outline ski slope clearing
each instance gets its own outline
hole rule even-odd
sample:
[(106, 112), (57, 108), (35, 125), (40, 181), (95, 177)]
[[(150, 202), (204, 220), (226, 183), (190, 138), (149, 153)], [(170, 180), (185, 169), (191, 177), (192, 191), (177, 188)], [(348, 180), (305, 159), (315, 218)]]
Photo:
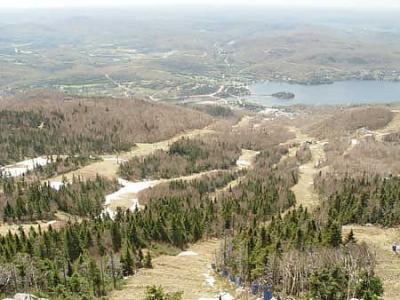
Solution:
[(392, 250), (392, 244), (395, 243), (399, 244), (400, 240), (400, 233), (398, 228), (383, 228), (372, 225), (367, 225), (363, 226), (359, 225), (347, 225), (343, 227), (343, 236), (346, 236), (352, 228), (355, 237), (358, 242), (364, 242), (376, 252), (376, 273), (382, 280), (384, 288), (384, 300), (395, 300), (399, 299), (400, 291), (400, 253), (395, 254)]
[(298, 144), (302, 144), (307, 143), (311, 152), (311, 159), (307, 162), (299, 166), (299, 176), (297, 184), (292, 187), (291, 189), (294, 193), (296, 197), (296, 204), (311, 209), (315, 209), (319, 204), (318, 196), (314, 189), (314, 176), (323, 169), (319, 167), (325, 159), (324, 145), (327, 143), (323, 141), (316, 140), (301, 132), (298, 128), (290, 127), (289, 130), (295, 134), (296, 137), (280, 145), (290, 145), (288, 154), (281, 158), (281, 162), (288, 158), (296, 156), (296, 152), (299, 148)]
[(101, 156), (102, 160), (86, 166), (78, 170), (52, 178), (50, 181), (62, 181), (64, 177), (68, 181), (72, 181), (72, 177), (81, 177), (85, 179), (92, 179), (99, 175), (111, 179), (117, 179), (118, 168), (120, 163), (129, 159), (135, 156), (146, 156), (151, 154), (157, 150), (168, 150), (170, 145), (176, 141), (184, 137), (187, 138), (195, 137), (215, 132), (208, 127), (192, 130), (163, 141), (152, 143), (137, 143), (135, 147), (131, 151), (114, 155), (109, 155)]
[(25, 174), (29, 171), (39, 166), (43, 166), (47, 165), (50, 161), (48, 158), (44, 157), (38, 157), (32, 159), (21, 161), (17, 163), (11, 165), (3, 166), (5, 167), (0, 167), (0, 172), (4, 174), (6, 176), (12, 177), (16, 177), (21, 176)]
[(320, 170), (318, 166), (324, 157), (324, 152), (323, 147), (324, 143), (317, 141), (319, 142), (313, 142), (313, 144), (309, 147), (311, 151), (312, 157), (310, 161), (300, 166), (299, 167), (299, 176), (298, 183), (291, 188), (296, 197), (296, 204), (307, 208), (314, 209), (318, 206), (319, 202), (318, 196), (314, 189), (314, 177)]
[(153, 269), (140, 269), (137, 274), (129, 278), (122, 290), (113, 292), (109, 299), (120, 300), (132, 299), (139, 300), (144, 299), (147, 286), (155, 285), (163, 287), (166, 292), (174, 292), (183, 291), (183, 299), (188, 300), (211, 299), (218, 299), (219, 288), (210, 284), (211, 280), (206, 278), (204, 274), (209, 274), (211, 262), (215, 253), (219, 247), (219, 241), (214, 239), (195, 244), (186, 251), (187, 254), (193, 252), (198, 255), (181, 255), (175, 256), (161, 255), (153, 260)]

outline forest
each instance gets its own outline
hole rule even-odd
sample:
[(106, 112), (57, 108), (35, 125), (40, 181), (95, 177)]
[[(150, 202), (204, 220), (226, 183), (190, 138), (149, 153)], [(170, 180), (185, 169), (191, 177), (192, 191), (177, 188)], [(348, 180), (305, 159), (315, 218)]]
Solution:
[(150, 142), (169, 138), (185, 130), (204, 127), (212, 120), (209, 115), (191, 109), (163, 104), (158, 105), (140, 100), (121, 100), (115, 99), (70, 97), (60, 94), (45, 92), (29, 92), (32, 94), (16, 96), (14, 98), (0, 101), (0, 166), (25, 159), (45, 155), (98, 155), (108, 153), (112, 154), (117, 152), (128, 151), (138, 142)]
[(173, 143), (168, 151), (160, 150), (149, 156), (143, 158), (135, 157), (120, 166), (120, 174), (124, 179), (135, 180), (149, 178), (172, 178), (210, 170), (218, 170), (230, 168), (234, 166), (241, 153), (241, 149), (233, 143), (226, 141), (222, 141), (212, 138), (208, 140), (192, 139), (184, 139), (184, 138)]
[(235, 274), (243, 280), (262, 286), (272, 286), (274, 292), (282, 297), (295, 296), (301, 299), (309, 297), (317, 299), (348, 299), (352, 298), (375, 299), (382, 294), (383, 290), (380, 280), (374, 274), (374, 255), (368, 249), (366, 245), (358, 245), (352, 235), (342, 238), (340, 224), (334, 221), (321, 224), (305, 209), (300, 206), (299, 208), (288, 212), (284, 217), (274, 217), (268, 225), (258, 226), (250, 226), (229, 239), (225, 243), (224, 255), (221, 257), (220, 268), (230, 274)]
[(198, 178), (191, 180), (174, 180), (167, 183), (160, 184), (150, 189), (142, 191), (139, 196), (140, 203), (147, 203), (151, 199), (155, 199), (163, 197), (164, 195), (185, 196), (200, 199), (214, 193), (219, 189), (224, 188), (231, 182), (246, 174), (246, 170), (241, 170), (233, 172), (220, 171), (210, 174), (205, 174)]
[[(23, 224), (54, 220), (57, 213), (62, 212), (78, 218), (55, 228), (50, 225), (36, 229), (26, 226), (0, 237), (0, 294), (5, 297), (21, 289), (51, 299), (95, 299), (108, 297), (112, 290), (122, 288), (125, 277), (134, 276), (141, 268), (153, 268), (152, 259), (159, 255), (180, 252), (196, 242), (211, 238), (222, 239), (223, 244), (216, 258), (216, 270), (239, 277), (246, 286), (272, 286), (273, 294), (282, 297), (346, 300), (353, 297), (365, 299), (379, 299), (383, 292), (382, 282), (375, 274), (376, 257), (366, 244), (359, 242), (352, 232), (342, 236), (342, 225), (354, 223), (373, 223), (388, 226), (398, 225), (397, 200), (399, 181), (397, 177), (367, 175), (359, 177), (319, 172), (313, 180), (322, 204), (315, 211), (311, 211), (299, 204), (292, 189), (299, 181), (301, 174), (299, 166), (310, 161), (313, 156), (308, 143), (299, 144), (290, 140), (296, 135), (285, 127), (276, 126), (273, 121), (258, 117), (240, 119), (239, 126), (231, 124), (237, 120), (229, 113), (219, 109), (210, 114), (225, 116), (213, 127), (212, 135), (175, 139), (166, 150), (158, 150), (147, 156), (133, 158), (119, 165), (119, 176), (131, 181), (154, 179), (170, 179), (138, 194), (141, 209), (125, 210), (119, 208), (114, 216), (104, 210), (105, 196), (121, 188), (116, 180), (109, 180), (99, 176), (91, 180), (75, 177), (68, 183), (65, 179), (58, 189), (51, 187), (50, 178), (92, 163), (99, 154), (110, 152), (115, 145), (127, 145), (115, 151), (127, 151), (134, 146), (133, 141), (151, 141), (151, 137), (140, 138), (140, 128), (135, 133), (116, 129), (112, 134), (102, 125), (118, 123), (117, 113), (123, 113), (118, 108), (101, 101), (97, 104), (81, 100), (73, 100), (53, 109), (57, 114), (41, 110), (39, 104), (34, 104), (26, 111), (16, 106), (2, 112), (5, 117), (1, 122), (11, 138), (11, 132), (18, 132), (17, 136), (43, 136), (41, 143), (47, 144), (42, 153), (33, 146), (26, 154), (16, 155), (15, 159), (54, 151), (64, 143), (69, 144), (68, 154), (51, 155), (49, 164), (35, 169), (20, 177), (1, 177), (1, 215), (5, 224)], [(182, 299), (182, 293), (167, 293), (158, 287), (149, 287), (147, 299), (157, 295), (172, 299)], [(240, 169), (236, 163), (246, 149), (253, 150), (254, 156), (249, 167)], [(73, 115), (77, 116), (76, 122), (83, 122), (83, 130), (79, 133), (87, 139), (74, 146), (75, 132)], [(104, 110), (104, 115), (113, 114), (111, 118), (87, 120), (84, 116), (92, 110)], [(45, 142), (50, 133), (66, 132), (65, 125), (72, 129), (61, 139), (54, 138), (54, 144)], [(25, 144), (7, 142), (9, 154), (18, 148), (29, 149)], [(357, 130), (359, 123), (355, 122), (351, 127), (343, 126), (346, 132)], [(382, 109), (382, 121), (383, 125), (391, 115)], [(206, 125), (210, 117), (206, 114), (204, 120), (192, 123)], [(206, 172), (187, 180), (178, 177)], [(175, 130), (171, 129), (162, 137), (175, 136)], [(290, 155), (289, 147), (296, 147), (295, 155)], [(99, 144), (93, 141), (98, 137), (104, 140)], [(11, 160), (7, 153), (4, 160)]]
[[(58, 209), (89, 217), (83, 219), (81, 223), (71, 223), (58, 230), (52, 229), (26, 232), (11, 233), (1, 237), (0, 256), (3, 266), (4, 278), (9, 278), (1, 287), (2, 292), (6, 294), (19, 288), (36, 291), (40, 290), (42, 295), (54, 298), (61, 298), (100, 297), (119, 284), (123, 276), (131, 275), (140, 267), (151, 267), (151, 252), (159, 245), (169, 245), (182, 249), (188, 244), (206, 237), (221, 236), (231, 223), (238, 230), (259, 219), (269, 220), (278, 211), (293, 204), (286, 201), (284, 195), (290, 193), (282, 178), (275, 177), (270, 168), (270, 173), (267, 181), (258, 180), (252, 184), (248, 183), (241, 188), (242, 195), (237, 195), (232, 192), (230, 198), (223, 201), (216, 201), (206, 196), (199, 198), (188, 195), (165, 195), (161, 197), (151, 197), (143, 210), (132, 212), (119, 211), (115, 218), (95, 216), (98, 202), (94, 199), (99, 200), (109, 186), (104, 180), (99, 178), (94, 182), (77, 182), (56, 192), (49, 189), (46, 184), (42, 186), (35, 183), (13, 182), (14, 179), (5, 179), (3, 185), (10, 202), (6, 207), (6, 218), (19, 218), (20, 207), (27, 208), (32, 201), (42, 204), (33, 212), (49, 211), (47, 206), (58, 205)], [(186, 183), (199, 191), (211, 191), (216, 187), (206, 188), (208, 179)], [(184, 188), (182, 181), (170, 182), (169, 190), (177, 190)], [(93, 198), (93, 207), (83, 201)], [(55, 200), (49, 201), (49, 194), (53, 195)], [(71, 206), (62, 207), (66, 200)], [(21, 190), (21, 197), (17, 196), (17, 189)], [(245, 197), (247, 192), (256, 196)], [(222, 174), (222, 183), (230, 178), (223, 179), (225, 175)], [(285, 194), (279, 192), (286, 189)], [(30, 212), (26, 210), (27, 218)], [(71, 204), (76, 203), (77, 207)]]
[(51, 187), (47, 182), (43, 183), (39, 181), (28, 182), (24, 180), (18, 180), (6, 177), (1, 180), (3, 193), (0, 196), (0, 201), (4, 204), (2, 208), (1, 213), (5, 222), (17, 222), (40, 220), (53, 220), (55, 212), (62, 211), (74, 215), (85, 217), (95, 217), (99, 215), (103, 209), (105, 195), (117, 189), (118, 183), (97, 176), (95, 180), (88, 180), (84, 181), (79, 178), (74, 178), (71, 183), (66, 183), (57, 190)]
[(399, 201), (400, 189), (400, 179), (394, 176), (384, 177), (378, 175), (372, 176), (365, 175), (358, 177), (350, 176), (350, 173), (346, 176), (337, 178), (331, 174), (318, 177), (315, 179), (318, 189), (322, 196), (323, 201), (321, 207), (322, 214), (330, 219), (334, 219), (344, 224), (354, 223), (355, 224), (378, 224), (387, 227), (394, 227), (400, 225), (400, 205)]

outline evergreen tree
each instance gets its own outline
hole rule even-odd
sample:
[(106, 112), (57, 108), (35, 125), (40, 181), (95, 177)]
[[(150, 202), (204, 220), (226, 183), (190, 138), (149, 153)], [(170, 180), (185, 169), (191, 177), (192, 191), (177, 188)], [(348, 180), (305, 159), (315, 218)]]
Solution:
[(351, 243), (355, 243), (357, 242), (354, 236), (354, 234), (353, 229), (351, 229), (347, 236), (345, 240), (345, 244)]
[(125, 276), (129, 276), (134, 274), (135, 264), (134, 258), (132, 256), (130, 251), (128, 247), (126, 247), (125, 255), (123, 256), (121, 256), (122, 269), (124, 277)]
[(111, 235), (113, 248), (114, 252), (118, 252), (120, 250), (122, 243), (122, 238), (120, 228), (118, 223), (117, 222), (113, 222), (112, 224), (111, 231)]
[(144, 259), (144, 267), (146, 268), (150, 268), (154, 267), (152, 265), (152, 259), (150, 251), (147, 251), (146, 255)]

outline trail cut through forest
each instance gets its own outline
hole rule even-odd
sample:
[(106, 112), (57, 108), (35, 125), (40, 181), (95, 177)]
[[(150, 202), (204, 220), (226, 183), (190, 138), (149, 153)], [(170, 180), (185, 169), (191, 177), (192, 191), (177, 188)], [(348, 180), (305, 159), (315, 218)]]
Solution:
[[(290, 127), (289, 129), (297, 136), (295, 138), (285, 143), (286, 144), (291, 144), (295, 143), (300, 145), (307, 143), (311, 153), (311, 159), (303, 164), (299, 166), (299, 176), (297, 184), (292, 187), (292, 190), (296, 197), (296, 204), (297, 206), (301, 205), (312, 210), (316, 208), (319, 203), (318, 196), (314, 189), (313, 180), (315, 175), (323, 169), (320, 166), (325, 159), (324, 146), (326, 142), (322, 141), (316, 140), (301, 132), (298, 128)], [(295, 156), (299, 146), (293, 146), (289, 148), (289, 153), (284, 157), (282, 159)]]

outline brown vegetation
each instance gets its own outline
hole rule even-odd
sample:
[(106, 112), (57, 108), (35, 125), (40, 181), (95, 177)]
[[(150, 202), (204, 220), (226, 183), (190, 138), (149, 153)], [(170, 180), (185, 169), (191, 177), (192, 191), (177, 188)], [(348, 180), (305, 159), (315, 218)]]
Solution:
[(87, 153), (91, 154), (112, 153), (118, 151), (128, 151), (135, 143), (144, 142), (152, 142), (169, 138), (181, 132), (195, 128), (202, 128), (211, 122), (210, 116), (200, 112), (175, 106), (148, 102), (137, 100), (124, 100), (101, 98), (72, 98), (61, 94), (42, 92), (25, 94), (0, 102), (0, 110), (4, 116), (1, 123), (1, 151), (0, 161), (8, 162), (39, 155), (66, 154), (80, 154)]
[[(337, 174), (344, 174), (348, 173), (354, 176), (359, 176), (366, 173), (372, 176), (376, 174), (385, 175), (389, 175), (391, 174), (396, 175), (400, 174), (400, 153), (397, 145), (390, 143), (384, 143), (377, 141), (372, 137), (362, 139), (357, 145), (352, 146), (350, 150), (345, 152), (345, 155), (341, 155), (340, 151), (333, 152), (328, 150), (329, 160), (330, 164)], [(346, 148), (346, 142), (343, 142), (342, 150)], [(350, 147), (348, 143), (347, 147)]]
[(388, 108), (376, 106), (372, 106), (370, 107), (358, 107), (340, 110), (335, 112), (332, 116), (311, 126), (310, 130), (311, 134), (319, 139), (329, 139), (346, 136), (356, 131), (356, 130), (364, 128), (368, 130), (375, 130), (385, 126), (393, 119), (393, 114)]
[(212, 137), (205, 139), (182, 139), (177, 141), (172, 144), (168, 151), (160, 150), (149, 156), (143, 158), (135, 157), (120, 165), (120, 175), (127, 179), (134, 180), (148, 178), (171, 178), (214, 169), (227, 169), (235, 165), (238, 158), (242, 150), (234, 144), (228, 141), (222, 141)]

